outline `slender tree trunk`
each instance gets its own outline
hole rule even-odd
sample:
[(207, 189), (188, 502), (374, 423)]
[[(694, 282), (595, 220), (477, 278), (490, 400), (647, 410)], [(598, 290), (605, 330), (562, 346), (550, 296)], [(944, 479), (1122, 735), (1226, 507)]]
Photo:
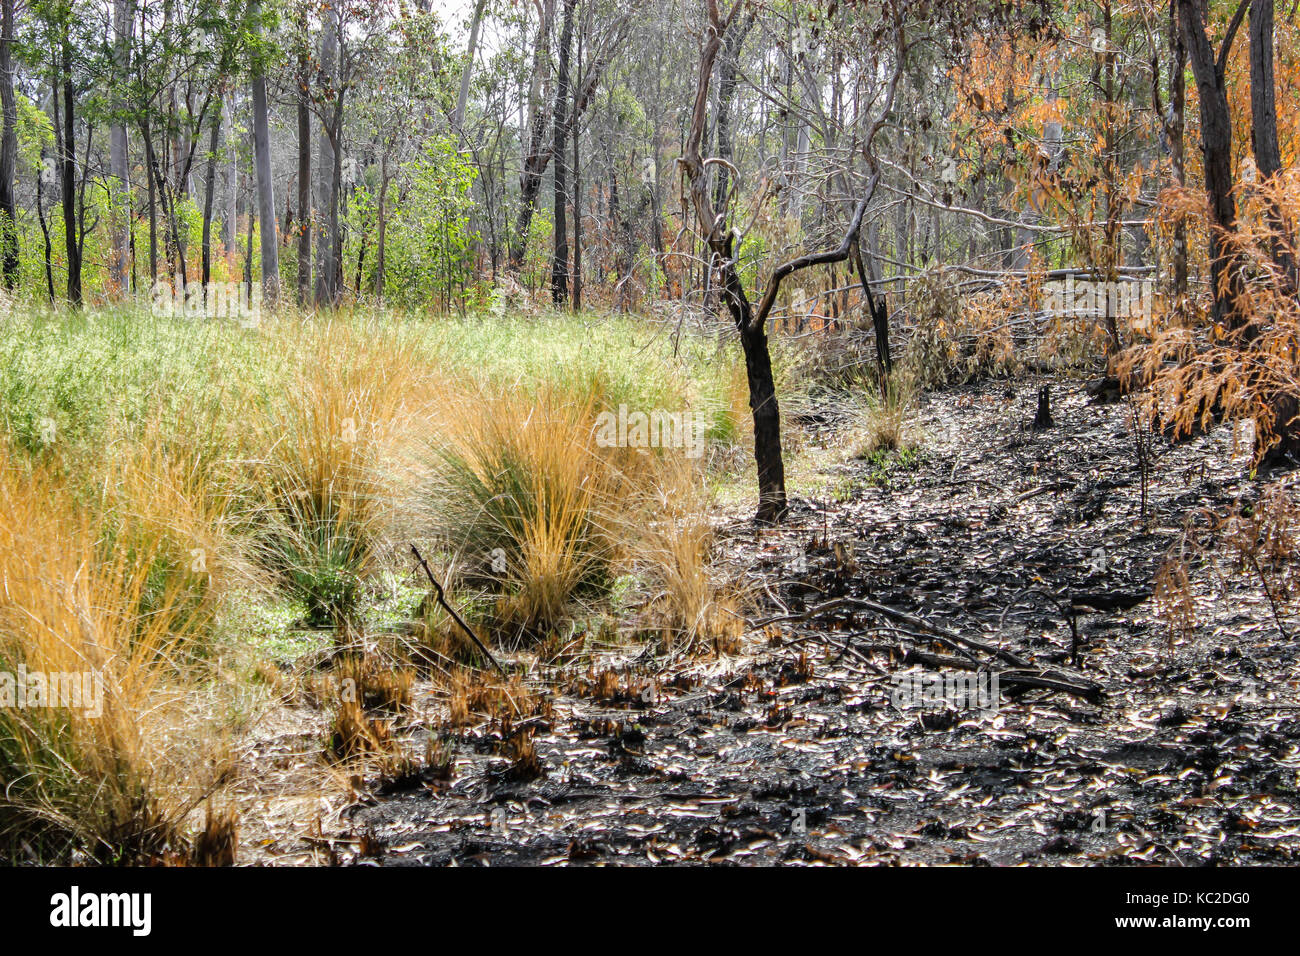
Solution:
[[(248, 224), (246, 238), (244, 262), (244, 269), (245, 283), (249, 288), (250, 298), (253, 279), (253, 268), (254, 226), (258, 217), (251, 209), (252, 201), (246, 204), (250, 207), (248, 217)], [(250, 194), (255, 188), (255, 184), (250, 184)]]
[(255, 165), (256, 170), (263, 296), (269, 306), (279, 301), (279, 271), (276, 215), (272, 177), (265, 77), (259, 73), (253, 77), (252, 84)]
[[(1167, 125), (1172, 168), (1175, 181), (1180, 188), (1186, 186), (1185, 163), (1185, 113), (1187, 52), (1178, 23), (1178, 0), (1170, 0), (1170, 43), (1171, 51), (1169, 116)], [(1173, 289), (1175, 301), (1185, 303), (1188, 291), (1188, 249), (1186, 217), (1180, 216), (1174, 226), (1173, 243)]]
[(313, 214), (311, 206), (312, 167), (311, 162), (311, 114), (308, 98), (309, 91), (307, 69), (308, 57), (304, 54), (299, 62), (297, 113), (298, 160), (297, 169), (298, 232), (297, 243), (297, 300), (300, 306), (306, 306), (311, 300), (311, 254)]
[(709, 0), (708, 9), (711, 25), (701, 51), (700, 68), (691, 123), (681, 162), (689, 184), (690, 199), (709, 253), (716, 256), (720, 266), (723, 299), (737, 328), (745, 357), (753, 422), (759, 497), (756, 519), (761, 525), (780, 522), (788, 512), (780, 434), (780, 416), (764, 322), (755, 315), (736, 266), (733, 244), (734, 235), (712, 208), (705, 167), (699, 152), (705, 129), (710, 82), (725, 28), (721, 27), (716, 0)]
[[(76, 188), (75, 93), (72, 74), (72, 50), (70, 38), (65, 31), (62, 41), (60, 60), (62, 105), (61, 132), (59, 145), (61, 154), (61, 189), (67, 269), (67, 297), (74, 309), (82, 306), (82, 275), (81, 248), (77, 233)], [(60, 125), (57, 107), (58, 95), (56, 91), (56, 127)]]
[(147, 204), (149, 221), (150, 287), (158, 281), (157, 218), (157, 198), (155, 180), (152, 171), (155, 161), (149, 122), (147, 116), (141, 122), (142, 139), (145, 150), (145, 176), (147, 187)]
[[(1252, 0), (1249, 16), (1253, 153), (1261, 183), (1269, 183), (1280, 173), (1282, 166), (1278, 140), (1273, 48), (1274, 0)], [(1275, 459), (1287, 454), (1300, 460), (1300, 398), (1293, 394), (1279, 394), (1272, 399), (1273, 425), (1276, 443), (1269, 451), (1268, 456)], [(1281, 240), (1274, 242), (1273, 255), (1293, 295), (1297, 284), (1295, 263)], [(1285, 219), (1274, 202), (1270, 218), (1272, 227), (1278, 234), (1285, 230)]]
[[(729, 165), (734, 156), (731, 113), (738, 83), (739, 54), (745, 38), (755, 21), (757, 13), (757, 7), (748, 13), (745, 20), (729, 30), (719, 56), (715, 130), (716, 154), (723, 162), (715, 168), (714, 205), (719, 214), (725, 216), (728, 210), (731, 182)], [(704, 311), (710, 317), (715, 316), (717, 303), (713, 273), (719, 263), (711, 261), (706, 276), (706, 290), (704, 294)]]
[(572, 285), (572, 307), (575, 312), (582, 309), (582, 243), (583, 237), (582, 220), (580, 154), (580, 128), (576, 127), (573, 131), (573, 234)]
[(529, 115), (527, 144), (520, 176), (520, 203), (513, 233), (509, 241), (508, 266), (511, 272), (517, 275), (522, 265), (526, 251), (530, 226), (546, 167), (551, 159), (545, 144), (546, 113), (539, 94), (541, 81), (550, 59), (550, 36), (554, 20), (555, 0), (542, 0), (541, 17), (534, 50), (532, 81), (529, 99)]
[(0, 132), (0, 261), (2, 265), (4, 286), (11, 291), (18, 283), (19, 254), (16, 218), (17, 212), (14, 192), (17, 150), (17, 137), (16, 133), (17, 113), (13, 82), (14, 78), (12, 47), (14, 36), (14, 0), (3, 0), (0, 4), (0, 110), (3, 114), (3, 128)]
[(1205, 29), (1206, 0), (1178, 0), (1181, 31), (1197, 86), (1200, 105), (1201, 133), (1206, 189), (1211, 211), (1210, 250), (1210, 269), (1214, 300), (1213, 319), (1230, 329), (1239, 330), (1245, 321), (1238, 308), (1242, 284), (1240, 266), (1235, 255), (1224, 251), (1220, 235), (1232, 232), (1236, 225), (1236, 208), (1233, 193), (1231, 121), (1223, 75), (1218, 70), (1216, 58)]
[(472, 15), (466, 59), (462, 72), (459, 92), (456, 107), (451, 123), (453, 129), (460, 130), (464, 124), (472, 75), (486, 0), (477, 0)]
[(563, 0), (564, 6), (559, 55), (558, 75), (553, 112), (554, 192), (554, 248), (552, 266), (551, 287), (553, 304), (558, 307), (568, 300), (569, 256), (566, 209), (567, 195), (566, 177), (568, 160), (567, 151), (568, 128), (565, 115), (569, 107), (570, 68), (575, 0)]
[(117, 294), (122, 295), (128, 288), (127, 265), (130, 260), (130, 223), (131, 203), (129, 179), (127, 123), (124, 113), (125, 105), (119, 89), (125, 84), (129, 75), (131, 42), (134, 30), (134, 0), (113, 0), (113, 45), (114, 53), (113, 74), (118, 85), (114, 105), (116, 113), (110, 128), (110, 177), (112, 184), (110, 192), (110, 278)]
[(342, 162), (341, 137), (344, 106), (344, 90), (340, 89), (333, 120), (334, 141), (335, 145), (328, 217), (329, 241), (332, 254), (332, 266), (330, 276), (332, 305), (337, 307), (341, 299), (343, 276), (343, 235), (341, 221), (342, 177)]
[(385, 293), (386, 241), (387, 220), (386, 209), (387, 195), (390, 184), (389, 180), (388, 157), (386, 152), (381, 161), (381, 179), (376, 212), (377, 218), (375, 295), (382, 304)]
[[(732, 162), (734, 154), (731, 113), (738, 85), (739, 55), (742, 45), (756, 18), (756, 9), (750, 11), (745, 20), (728, 32), (719, 62), (719, 72), (715, 127), (716, 155), (728, 163)], [(714, 205), (718, 211), (725, 213), (727, 209), (730, 184), (730, 171), (727, 165), (719, 165), (716, 175), (714, 194)]]
[[(334, 287), (332, 280), (334, 262), (329, 221), (333, 192), (333, 173), (336, 157), (329, 124), (322, 121), (318, 135), (317, 182), (317, 214), (323, 217), (317, 233), (315, 302), (319, 305), (333, 305)], [(334, 88), (337, 84), (337, 68), (336, 64), (338, 37), (333, 18), (329, 17), (322, 28), (320, 64), (322, 77)]]
[[(1274, 0), (1252, 0), (1249, 17), (1252, 119), (1252, 148), (1261, 183), (1270, 183), (1282, 169), (1277, 123), (1273, 40), (1274, 24)], [(1297, 285), (1296, 264), (1282, 242), (1276, 240), (1273, 245), (1274, 258), (1292, 287)], [(1271, 203), (1270, 225), (1279, 235), (1286, 230), (1285, 220), (1275, 201)]]
[(201, 279), (205, 305), (208, 285), (211, 281), (211, 230), (218, 159), (217, 153), (220, 141), (221, 114), (218, 110), (213, 117), (210, 138), (210, 153), (205, 180), (202, 230), (201, 267)]
[[(251, 83), (253, 118), (254, 159), (256, 174), (262, 274), (262, 295), (268, 306), (274, 307), (278, 301), (280, 288), (276, 210), (273, 187), (266, 82), (262, 65), (257, 63)], [(256, 12), (259, 4), (254, 0), (250, 12)]]
[(43, 197), (46, 180), (45, 171), (48, 162), (53, 162), (43, 147), (41, 153), (41, 166), (42, 170), (37, 180), (36, 199), (38, 222), (42, 232), (44, 248), (43, 253), (44, 270), (46, 279), (48, 300), (52, 306), (55, 302), (55, 292), (52, 263), (52, 242), (49, 225), (46, 218)]
[(630, 304), (631, 293), (628, 287), (631, 281), (632, 264), (635, 260), (635, 254), (633, 234), (629, 217), (624, 215), (618, 185), (618, 174), (612, 158), (612, 152), (606, 144), (606, 160), (609, 167), (610, 189), (609, 202), (611, 224), (616, 233), (616, 307), (621, 311), (627, 311)]
[(239, 183), (238, 160), (238, 142), (233, 122), (233, 111), (231, 107), (232, 93), (222, 98), (222, 120), (225, 131), (225, 161), (223, 177), (224, 198), (223, 202), (225, 251), (227, 256), (232, 258), (238, 256), (238, 187)]

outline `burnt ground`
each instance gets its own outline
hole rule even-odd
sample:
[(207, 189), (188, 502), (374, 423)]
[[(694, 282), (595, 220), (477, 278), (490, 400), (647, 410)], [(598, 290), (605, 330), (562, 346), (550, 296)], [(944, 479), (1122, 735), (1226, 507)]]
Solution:
[[(486, 724), (457, 735), (451, 780), (412, 779), (399, 787), (370, 785), (339, 816), (339, 839), (327, 840), (336, 861), (394, 865), (613, 864), (1280, 864), (1300, 861), (1300, 699), (1296, 641), (1282, 636), (1256, 580), (1196, 575), (1197, 619), (1190, 633), (1176, 634), (1158, 614), (1151, 597), (1154, 572), (1188, 515), (1208, 505), (1225, 512), (1259, 493), (1229, 429), (1177, 446), (1153, 442), (1147, 521), (1142, 520), (1142, 485), (1128, 406), (1090, 404), (1079, 383), (1053, 379), (1055, 428), (1029, 431), (1039, 380), (991, 382), (928, 396), (919, 414), (925, 438), (919, 460), (844, 461), (841, 427), (813, 424), (804, 459), (827, 494), (796, 500), (790, 523), (778, 531), (757, 532), (739, 514), (722, 526), (723, 562), (760, 597), (756, 615), (786, 619), (750, 630), (735, 655), (654, 659), (651, 646), (625, 647), (596, 664), (620, 675), (598, 698), (561, 678), (550, 715), (529, 722), (545, 776), (521, 781), (502, 752), (502, 727)], [(934, 640), (936, 630), (1013, 652), (1029, 674), (1048, 671), (1096, 694), (1004, 683), (996, 711), (896, 705), (896, 680), (956, 661), (988, 663), (990, 655), (967, 644)], [(913, 617), (885, 617), (839, 597), (869, 601)]]

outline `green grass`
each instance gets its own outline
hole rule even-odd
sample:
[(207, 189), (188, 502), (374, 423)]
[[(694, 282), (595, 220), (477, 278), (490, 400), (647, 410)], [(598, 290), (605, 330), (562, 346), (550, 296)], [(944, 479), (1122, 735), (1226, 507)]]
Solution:
[(682, 336), (675, 349), (670, 326), (637, 318), (550, 314), (535, 318), (501, 319), (482, 317), (439, 321), (421, 342), (430, 354), (468, 381), (516, 384), (530, 394), (544, 385), (553, 391), (601, 395), (601, 407), (615, 409), (622, 403), (633, 409), (701, 409), (707, 417), (709, 439), (734, 443), (742, 429), (730, 413), (732, 376), (737, 363), (743, 364), (737, 352), (719, 353), (714, 343), (694, 336)]
[[(33, 455), (48, 452), (51, 445), (90, 451), (155, 415), (170, 416), (203, 410), (237, 415), (240, 410), (231, 400), (232, 388), (253, 392), (259, 401), (270, 402), (290, 371), (291, 356), (267, 346), (268, 331), (229, 323), (153, 316), (148, 309), (108, 309), (76, 315), (36, 312), (4, 318), (0, 346), (0, 425), (15, 445)], [(718, 350), (714, 342), (687, 335), (674, 346), (671, 327), (634, 318), (550, 315), (533, 318), (468, 317), (460, 320), (344, 315), (333, 320), (364, 329), (391, 330), (417, 353), (466, 382), (512, 383), (530, 391), (544, 385), (585, 394), (595, 385), (609, 407), (676, 410), (688, 405), (705, 411), (711, 440), (737, 442), (744, 426), (729, 414), (738, 350)], [(313, 335), (310, 321), (300, 329), (303, 338)], [(45, 441), (52, 421), (54, 442)]]

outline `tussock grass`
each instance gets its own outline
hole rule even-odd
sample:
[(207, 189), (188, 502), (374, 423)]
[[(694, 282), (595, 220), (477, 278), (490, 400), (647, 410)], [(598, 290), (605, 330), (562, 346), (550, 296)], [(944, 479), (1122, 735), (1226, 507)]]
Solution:
[(297, 356), (296, 368), (269, 414), (256, 423), (254, 445), (265, 450), (252, 471), (251, 518), (259, 530), (261, 559), (303, 600), (311, 625), (348, 624), (357, 612), (366, 575), (371, 571), (393, 497), (388, 466), (393, 447), (410, 421), (411, 390), (418, 384), (417, 365), (409, 348), (393, 336), (333, 323), (309, 331), (311, 338)]
[(468, 397), (442, 410), (458, 427), (435, 452), (439, 466), (435, 493), (440, 530), (467, 565), (485, 575), (499, 574), (506, 590), (498, 612), (531, 632), (557, 624), (576, 597), (601, 587), (609, 579), (617, 535), (612, 505), (620, 484), (631, 476), (617, 473), (610, 459), (598, 453), (593, 434), (597, 409), (593, 394), (567, 396), (567, 402), (548, 391), (532, 396), (520, 392)]
[(202, 620), (192, 613), (183, 576), (174, 576), (159, 586), (154, 577), (168, 546), (166, 531), (144, 521), (131, 528), (132, 547), (116, 547), (98, 518), (78, 505), (59, 476), (26, 466), (0, 447), (0, 672), (88, 675), (96, 688), (94, 706), (78, 705), (0, 708), (0, 777), (7, 783), (0, 795), (0, 842), (27, 846), (40, 857), (81, 853), (99, 862), (141, 862), (186, 852), (186, 818), (224, 779), (230, 767), (222, 732), (207, 721), (197, 688), (202, 672), (191, 653)]
[(903, 373), (896, 373), (886, 380), (882, 397), (871, 397), (863, 413), (852, 442), (852, 453), (854, 458), (869, 459), (879, 454), (914, 450), (921, 445), (922, 436), (916, 421), (916, 389), (913, 378)]

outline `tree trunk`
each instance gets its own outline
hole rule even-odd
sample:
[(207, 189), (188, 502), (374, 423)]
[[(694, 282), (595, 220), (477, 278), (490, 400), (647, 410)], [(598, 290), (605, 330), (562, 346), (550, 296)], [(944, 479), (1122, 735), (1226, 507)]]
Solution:
[(307, 69), (308, 58), (305, 53), (299, 60), (297, 115), (298, 158), (297, 169), (298, 229), (297, 246), (297, 301), (300, 306), (307, 306), (311, 297), (311, 252), (313, 215), (311, 205), (312, 168), (311, 163), (311, 114), (308, 99), (309, 91)]
[[(273, 186), (265, 73), (262, 63), (255, 65), (251, 85), (251, 93), (253, 117), (253, 146), (260, 242), (262, 274), (262, 295), (267, 305), (274, 307), (278, 301), (280, 289), (276, 211)], [(257, 14), (260, 0), (252, 0), (249, 9), (250, 17)], [(251, 251), (252, 217), (249, 217), (250, 254), (249, 281), (251, 285)]]
[(759, 491), (759, 505), (755, 520), (760, 524), (775, 524), (783, 520), (788, 511), (780, 433), (780, 415), (766, 333), (763, 324), (754, 322), (752, 310), (734, 261), (731, 233), (719, 242), (715, 239), (711, 244), (722, 262), (723, 297), (739, 333), (745, 358), (749, 399), (754, 431), (754, 449)]
[(1206, 0), (1178, 0), (1181, 31), (1197, 85), (1200, 104), (1201, 133), (1206, 189), (1211, 211), (1210, 234), (1210, 269), (1214, 300), (1213, 319), (1231, 330), (1240, 330), (1245, 320), (1237, 306), (1242, 286), (1241, 270), (1236, 256), (1224, 250), (1220, 235), (1234, 231), (1236, 223), (1236, 208), (1233, 194), (1231, 122), (1224, 80), (1205, 29)]
[(252, 79), (252, 92), (255, 166), (256, 170), (263, 298), (272, 306), (279, 300), (279, 272), (276, 215), (273, 189), (265, 77), (259, 72)]
[[(62, 43), (60, 64), (63, 105), (59, 143), (61, 158), (61, 192), (67, 268), (66, 296), (74, 308), (80, 308), (82, 301), (81, 249), (77, 233), (76, 192), (75, 91), (73, 83), (71, 41), (65, 31)], [(56, 94), (56, 129), (60, 126)]]
[(220, 141), (221, 115), (219, 111), (214, 113), (210, 141), (210, 154), (205, 178), (202, 228), (201, 269), (201, 280), (205, 305), (208, 286), (211, 281), (211, 230), (218, 158), (217, 154)]
[[(1274, 179), (1282, 168), (1277, 125), (1273, 43), (1274, 21), (1274, 0), (1252, 0), (1249, 17), (1249, 33), (1251, 70), (1252, 146), (1260, 181), (1267, 184)], [(1282, 241), (1286, 227), (1283, 215), (1275, 202), (1271, 202), (1270, 225), (1278, 235), (1273, 244), (1273, 257), (1292, 288), (1297, 285), (1296, 263)]]
[(568, 162), (566, 113), (568, 108), (575, 0), (563, 0), (564, 6), (559, 55), (558, 71), (553, 113), (554, 195), (554, 245), (551, 281), (552, 300), (556, 307), (562, 306), (568, 299), (569, 250), (568, 246), (566, 205), (567, 197), (566, 175)]
[[(1252, 0), (1249, 16), (1253, 153), (1261, 182), (1267, 183), (1275, 178), (1282, 168), (1278, 139), (1274, 77), (1273, 32), (1274, 24), (1274, 0)], [(1276, 442), (1267, 454), (1270, 459), (1288, 455), (1300, 461), (1300, 402), (1294, 394), (1279, 394), (1271, 400)], [(1274, 241), (1273, 254), (1293, 295), (1297, 284), (1294, 261), (1282, 243)], [(1272, 204), (1271, 227), (1280, 234), (1285, 228), (1285, 222), (1280, 210)]]
[(237, 137), (233, 122), (233, 111), (231, 107), (233, 93), (222, 98), (222, 121), (226, 131), (226, 152), (223, 178), (224, 200), (224, 232), (225, 252), (228, 257), (238, 256), (238, 186), (239, 182)]
[(150, 285), (156, 284), (158, 277), (157, 234), (157, 197), (154, 177), (152, 173), (154, 158), (151, 133), (147, 113), (141, 123), (142, 140), (145, 150), (145, 176), (147, 187), (147, 203), (149, 224)]
[(464, 123), (472, 75), (486, 0), (477, 0), (472, 15), (466, 59), (462, 73), (459, 92), (455, 111), (452, 117), (451, 125), (453, 129), (460, 130)]
[(386, 153), (381, 161), (381, 179), (376, 212), (377, 218), (375, 294), (381, 304), (383, 301), (385, 290), (386, 248), (386, 233), (387, 227), (386, 202), (389, 184), (388, 158)]
[[(317, 233), (315, 302), (319, 305), (332, 305), (334, 301), (334, 261), (329, 217), (334, 193), (333, 173), (336, 160), (334, 144), (329, 123), (322, 122), (318, 137), (317, 186), (317, 214), (324, 217)], [(335, 23), (331, 17), (323, 26), (321, 41), (321, 75), (332, 87), (336, 86), (338, 37)]]
[(520, 176), (520, 204), (513, 233), (509, 241), (508, 266), (511, 273), (518, 274), (527, 248), (528, 234), (545, 170), (549, 162), (549, 151), (544, 144), (545, 132), (545, 112), (538, 94), (543, 74), (549, 62), (550, 36), (554, 18), (555, 0), (542, 0), (541, 18), (534, 50), (533, 69), (533, 81), (529, 99), (530, 109), (527, 145)]
[(701, 51), (700, 68), (690, 129), (681, 160), (689, 186), (690, 200), (710, 254), (720, 263), (723, 298), (739, 334), (745, 358), (754, 433), (759, 499), (756, 521), (761, 524), (773, 524), (782, 521), (788, 512), (780, 434), (780, 418), (764, 321), (754, 314), (736, 265), (733, 247), (734, 234), (712, 207), (707, 186), (707, 177), (700, 150), (705, 128), (709, 89), (715, 63), (726, 28), (722, 24), (715, 0), (708, 0), (710, 26)]
[(0, 132), (0, 260), (5, 288), (12, 291), (18, 283), (19, 255), (15, 196), (14, 192), (17, 150), (16, 122), (17, 114), (13, 83), (14, 77), (12, 54), (14, 35), (14, 0), (4, 0), (0, 5), (0, 110), (3, 114), (3, 128)]
[(573, 134), (572, 170), (573, 176), (573, 252), (571, 285), (572, 283), (572, 307), (575, 312), (580, 311), (582, 306), (582, 222), (580, 156), (580, 128), (574, 127)]
[(1252, 144), (1255, 161), (1261, 181), (1268, 181), (1282, 169), (1278, 140), (1273, 57), (1274, 0), (1252, 0), (1249, 13), (1249, 35), (1251, 74)]
[[(743, 22), (728, 32), (720, 57), (715, 129), (717, 156), (729, 163), (733, 161), (734, 149), (732, 140), (731, 117), (732, 107), (738, 85), (739, 53), (745, 39), (756, 19), (757, 11), (752, 9)], [(723, 164), (717, 168), (714, 195), (714, 206), (720, 212), (726, 213), (730, 183), (730, 172), (727, 165)]]
[(47, 162), (53, 162), (52, 158), (47, 156), (46, 150), (41, 148), (41, 172), (37, 177), (36, 203), (38, 222), (42, 232), (44, 245), (44, 254), (43, 259), (48, 299), (51, 306), (55, 304), (55, 294), (52, 263), (52, 242), (44, 208), (43, 196), (46, 179), (44, 171), (47, 167)]
[[(1176, 183), (1180, 188), (1186, 185), (1185, 166), (1185, 112), (1187, 52), (1177, 20), (1178, 0), (1170, 0), (1170, 41), (1171, 51), (1169, 116), (1167, 125), (1172, 169)], [(1174, 226), (1173, 245), (1173, 290), (1175, 301), (1182, 303), (1186, 301), (1188, 290), (1188, 251), (1187, 228), (1185, 217), (1180, 216)]]
[[(110, 280), (119, 296), (128, 289), (127, 265), (130, 260), (130, 221), (131, 203), (129, 185), (128, 142), (124, 101), (119, 92), (113, 105), (118, 113), (113, 119), (110, 130), (110, 177), (112, 185), (110, 192)], [(119, 91), (128, 82), (131, 41), (134, 29), (134, 0), (113, 0), (113, 41), (114, 56), (113, 71)]]

